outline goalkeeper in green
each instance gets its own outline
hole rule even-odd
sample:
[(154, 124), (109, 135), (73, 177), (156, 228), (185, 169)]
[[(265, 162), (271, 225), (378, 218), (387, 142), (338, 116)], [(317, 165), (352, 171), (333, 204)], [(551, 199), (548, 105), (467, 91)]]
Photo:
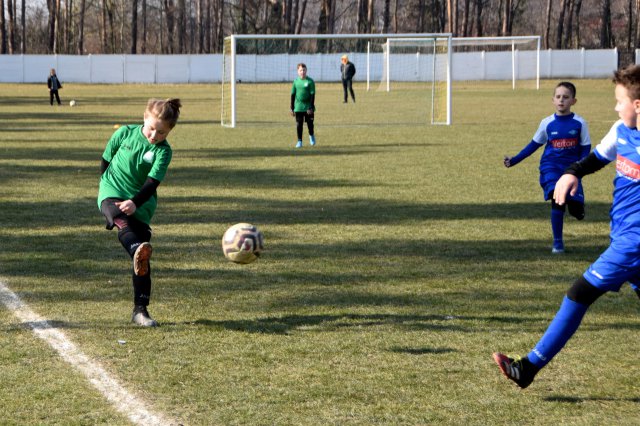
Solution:
[(303, 63), (299, 63), (297, 67), (298, 78), (293, 81), (291, 92), (291, 100), (290, 107), (291, 115), (295, 117), (296, 121), (297, 139), (296, 148), (302, 148), (302, 142), (303, 125), (306, 120), (310, 141), (310, 145), (314, 146), (316, 143), (314, 132), (315, 93), (315, 82), (311, 78), (307, 76), (307, 66)]

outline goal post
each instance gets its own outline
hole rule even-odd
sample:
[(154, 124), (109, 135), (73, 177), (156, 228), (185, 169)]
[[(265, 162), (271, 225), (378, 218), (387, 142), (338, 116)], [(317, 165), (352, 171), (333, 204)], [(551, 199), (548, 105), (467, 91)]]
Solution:
[(424, 81), (428, 86), (431, 93), (431, 115), (430, 119), (432, 124), (451, 124), (451, 75), (452, 51), (451, 46), (452, 38), (444, 37), (425, 38), (421, 37), (399, 37), (397, 38), (389, 38), (384, 45), (383, 75), (379, 90), (390, 92), (392, 81)]
[[(289, 110), (288, 106), (292, 81), (297, 77), (296, 67), (297, 63), (305, 63), (309, 70), (308, 74), (316, 83), (316, 101), (318, 120), (323, 126), (417, 124), (451, 124), (451, 56), (451, 34), (360, 34), (248, 35), (244, 34), (225, 37), (223, 54), (221, 124), (226, 127), (255, 124), (290, 124)], [(385, 96), (377, 91), (368, 91), (371, 81), (382, 81), (384, 70), (384, 46), (392, 39), (410, 38), (424, 40), (431, 48), (431, 63), (437, 67), (419, 69), (420, 74), (398, 74), (392, 78), (398, 87), (398, 93)], [(346, 105), (342, 109), (342, 88), (340, 70), (340, 58), (345, 53), (357, 68), (354, 86), (358, 103), (352, 108)], [(434, 105), (443, 110), (433, 114)], [(439, 46), (437, 55), (433, 55), (435, 44)], [(433, 84), (437, 84), (441, 89), (434, 91)]]

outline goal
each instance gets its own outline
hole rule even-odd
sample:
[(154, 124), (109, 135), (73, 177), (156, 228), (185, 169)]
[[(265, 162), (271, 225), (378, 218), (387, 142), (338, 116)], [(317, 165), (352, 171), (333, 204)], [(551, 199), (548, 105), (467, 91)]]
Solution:
[[(307, 64), (308, 74), (316, 83), (316, 121), (323, 126), (419, 125), (450, 124), (451, 116), (451, 38), (450, 34), (404, 34), (288, 35), (233, 35), (225, 38), (223, 56), (221, 122), (222, 126), (233, 127), (240, 125), (291, 125), (289, 106), (292, 81), (297, 77), (297, 63)], [(405, 55), (415, 61), (416, 51), (409, 53), (398, 52), (390, 62), (385, 51), (393, 40), (405, 38), (420, 41), (420, 63), (418, 68), (404, 69)], [(344, 104), (340, 70), (340, 57), (345, 54), (356, 65), (354, 83), (357, 105)], [(393, 83), (394, 90), (387, 93), (369, 89), (371, 82), (380, 82), (384, 78)]]
[(453, 70), (452, 77), (454, 82), (477, 81), (492, 81), (501, 80), (510, 82), (513, 89), (520, 88), (540, 89), (540, 52), (541, 36), (506, 36), (504, 37), (453, 37), (452, 42), (452, 64)]

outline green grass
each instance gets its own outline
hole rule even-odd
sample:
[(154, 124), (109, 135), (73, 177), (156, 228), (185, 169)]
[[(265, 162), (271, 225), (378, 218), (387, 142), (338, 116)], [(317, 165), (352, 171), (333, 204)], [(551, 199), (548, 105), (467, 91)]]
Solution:
[[(516, 153), (529, 142), (541, 118), (552, 113), (551, 95), (555, 81), (545, 81), (541, 90), (512, 91), (508, 83), (455, 86), (453, 126), (385, 125), (384, 105), (372, 109), (381, 95), (357, 89), (358, 103), (342, 111), (340, 84), (318, 84), (317, 147), (294, 150), (295, 130), (288, 112), (287, 87), (282, 86), (282, 118), (274, 114), (265, 124), (226, 129), (218, 125), (221, 89), (214, 85), (140, 86), (64, 85), (63, 100), (77, 99), (77, 107), (50, 107), (43, 85), (1, 85), (0, 113), (0, 279), (35, 311), (65, 332), (76, 345), (159, 412), (186, 425), (339, 425), (638, 424), (639, 372), (636, 366), (639, 300), (627, 289), (604, 297), (593, 306), (575, 337), (525, 392), (503, 379), (490, 358), (494, 350), (523, 355), (536, 343), (556, 311), (567, 288), (608, 244), (608, 213), (613, 169), (586, 178), (587, 220), (565, 222), (566, 256), (552, 256), (548, 206), (543, 202), (537, 172), (539, 153), (511, 170), (502, 167), (502, 156)], [(181, 121), (169, 137), (175, 156), (159, 192), (159, 208), (154, 219), (153, 297), (150, 312), (163, 326), (151, 331), (129, 324), (132, 296), (128, 258), (113, 232), (106, 231), (96, 205), (99, 159), (115, 124), (140, 122), (147, 97), (181, 97), (184, 105)], [(83, 377), (3, 307), (0, 311), (0, 375), (3, 424), (128, 424)], [(595, 145), (616, 118), (612, 83), (606, 81), (577, 81), (579, 103), (573, 109), (588, 120)], [(219, 245), (225, 228), (243, 220), (258, 225), (267, 237), (264, 257), (244, 267), (224, 261)], [(347, 126), (331, 118), (338, 116), (376, 125)], [(260, 122), (261, 108), (257, 107), (247, 122)], [(270, 114), (277, 103), (265, 101)]]

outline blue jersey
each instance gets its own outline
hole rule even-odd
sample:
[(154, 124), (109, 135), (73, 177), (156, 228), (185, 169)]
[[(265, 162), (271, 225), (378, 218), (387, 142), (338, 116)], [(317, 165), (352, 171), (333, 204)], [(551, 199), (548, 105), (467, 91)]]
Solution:
[[(583, 118), (575, 113), (561, 116), (554, 114), (543, 119), (531, 141), (546, 146), (540, 160), (540, 182), (545, 199), (549, 199), (557, 181), (569, 165), (585, 157), (590, 151), (591, 142), (587, 124)], [(581, 184), (576, 197), (570, 197), (578, 201), (585, 202)]]
[(609, 162), (616, 160), (616, 175), (614, 179), (613, 200), (610, 212), (611, 220), (611, 237), (625, 236), (636, 240), (640, 252), (640, 131), (626, 127), (619, 119), (595, 149), (596, 156), (602, 161)]
[(591, 143), (587, 123), (581, 116), (573, 113), (568, 115), (560, 116), (554, 114), (542, 120), (537, 131), (532, 140), (541, 145), (546, 145), (540, 161), (540, 170), (541, 174), (551, 173), (555, 174), (559, 173), (558, 177), (565, 171), (568, 166), (584, 157), (588, 152), (585, 147), (590, 147)]

